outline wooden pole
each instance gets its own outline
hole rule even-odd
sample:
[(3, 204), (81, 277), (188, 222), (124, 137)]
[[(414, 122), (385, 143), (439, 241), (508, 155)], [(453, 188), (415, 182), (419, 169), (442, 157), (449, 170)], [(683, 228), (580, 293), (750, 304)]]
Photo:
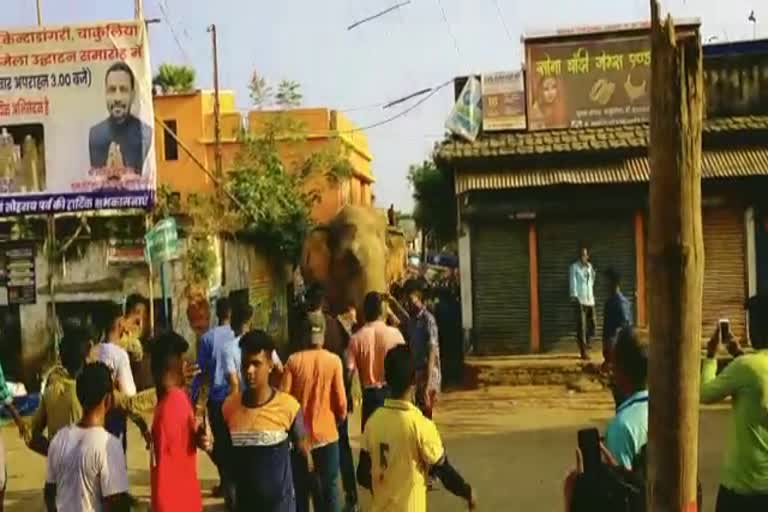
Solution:
[(541, 351), (540, 326), (540, 309), (539, 290), (538, 261), (538, 237), (536, 221), (531, 219), (528, 226), (529, 270), (529, 290), (530, 340), (529, 349), (531, 353), (537, 353)]
[(36, 14), (37, 24), (38, 26), (42, 26), (42, 11), (41, 0), (36, 0)]
[(208, 30), (211, 34), (212, 40), (213, 65), (214, 101), (214, 120), (215, 160), (215, 170), (217, 177), (221, 180), (223, 175), (222, 164), (221, 130), (220, 119), (221, 115), (220, 108), (220, 96), (219, 75), (218, 52), (217, 29), (215, 24), (211, 24)]
[(636, 302), (637, 318), (636, 325), (642, 327), (647, 327), (647, 309), (646, 254), (647, 249), (645, 227), (644, 210), (639, 210), (635, 212), (634, 222), (635, 226), (635, 249), (636, 269)]
[(677, 37), (671, 17), (661, 22), (657, 0), (651, 0), (652, 79), (651, 127), (649, 148), (651, 168), (650, 193), (649, 279), (650, 347), (649, 390), (649, 438), (648, 510), (655, 512), (697, 512), (697, 468), (701, 324), (704, 258), (701, 211), (701, 158), (703, 103), (702, 50), (698, 28), (691, 29)]
[(135, 19), (140, 20), (142, 20), (144, 16), (143, 13), (143, 0), (134, 0)]

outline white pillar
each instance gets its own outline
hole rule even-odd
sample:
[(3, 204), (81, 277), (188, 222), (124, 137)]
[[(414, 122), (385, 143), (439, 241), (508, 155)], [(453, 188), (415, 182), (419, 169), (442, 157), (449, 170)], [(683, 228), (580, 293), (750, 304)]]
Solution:
[(472, 274), (471, 261), (470, 228), (467, 223), (462, 222), (459, 227), (458, 246), (461, 295), (462, 313), (462, 326), (466, 334), (473, 326), (472, 291)]

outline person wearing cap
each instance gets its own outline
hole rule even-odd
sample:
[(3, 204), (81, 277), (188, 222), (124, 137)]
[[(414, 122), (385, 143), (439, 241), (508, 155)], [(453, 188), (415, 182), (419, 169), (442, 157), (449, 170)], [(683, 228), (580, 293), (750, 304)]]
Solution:
[(290, 356), (285, 365), (280, 389), (296, 398), (304, 412), (304, 424), (311, 446), (316, 485), (310, 485), (310, 472), (305, 457), (293, 457), (294, 484), (297, 500), (297, 512), (309, 511), (309, 497), (311, 493), (314, 510), (320, 512), (337, 512), (341, 509), (338, 486), (340, 467), (338, 424), (347, 417), (347, 404), (341, 360), (336, 355), (324, 348), (326, 325), (325, 317), (320, 310), (306, 313), (301, 330), (301, 350)]

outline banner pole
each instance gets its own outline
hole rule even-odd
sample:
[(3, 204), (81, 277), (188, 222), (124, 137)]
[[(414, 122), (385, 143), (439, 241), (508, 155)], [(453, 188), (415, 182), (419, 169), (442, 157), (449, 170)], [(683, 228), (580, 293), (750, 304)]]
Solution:
[(42, 9), (41, 4), (42, 0), (36, 0), (36, 12), (37, 24), (38, 26), (42, 26)]
[(166, 329), (170, 330), (171, 326), (171, 322), (169, 317), (168, 298), (168, 289), (166, 279), (166, 262), (160, 262), (160, 269), (161, 289), (163, 305), (164, 315), (164, 321)]
[[(147, 261), (148, 267), (148, 283), (149, 305), (149, 313), (150, 331), (153, 338), (155, 334), (155, 307), (154, 284), (154, 274), (151, 260)], [(145, 215), (145, 234), (151, 230), (152, 223), (150, 215)], [(146, 237), (145, 239), (145, 246), (146, 244)]]

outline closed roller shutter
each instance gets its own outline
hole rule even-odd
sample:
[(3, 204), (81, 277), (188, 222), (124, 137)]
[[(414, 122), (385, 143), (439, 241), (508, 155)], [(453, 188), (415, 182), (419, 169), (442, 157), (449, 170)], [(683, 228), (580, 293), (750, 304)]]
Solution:
[(528, 351), (530, 334), (529, 303), (528, 231), (527, 224), (510, 222), (502, 224), (479, 224), (474, 227), (471, 235), (473, 298), (473, 333), (478, 351), (485, 354), (523, 353)]
[(714, 330), (715, 326), (720, 318), (730, 319), (732, 331), (741, 339), (745, 339), (745, 316), (744, 305), (746, 298), (745, 273), (745, 232), (743, 211), (739, 208), (705, 208), (702, 213), (705, 256), (705, 264), (702, 318), (703, 326), (702, 336), (708, 338)]
[(576, 316), (569, 294), (569, 266), (577, 259), (579, 243), (584, 243), (590, 248), (591, 260), (597, 272), (595, 287), (597, 334), (592, 343), (602, 339), (602, 321), (603, 305), (607, 297), (605, 271), (612, 267), (621, 274), (623, 294), (632, 302), (634, 314), (636, 284), (634, 226), (632, 215), (628, 213), (618, 213), (597, 218), (553, 219), (540, 219), (539, 224), (539, 279), (542, 343), (543, 350), (577, 352), (576, 335)]

